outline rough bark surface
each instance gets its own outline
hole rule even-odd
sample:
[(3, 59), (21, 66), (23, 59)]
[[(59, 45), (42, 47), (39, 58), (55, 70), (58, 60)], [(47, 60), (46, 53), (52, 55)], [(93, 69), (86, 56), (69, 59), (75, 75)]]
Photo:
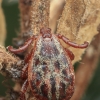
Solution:
[(6, 49), (2, 46), (0, 46), (0, 73), (2, 68), (3, 70), (3, 66), (4, 68), (5, 66), (7, 71), (11, 66), (13, 64), (17, 63), (19, 59), (10, 53), (6, 51)]
[[(83, 43), (85, 42), (83, 41), (88, 41), (90, 43), (94, 35), (95, 35), (99, 32), (97, 32), (97, 28), (100, 22), (100, 1), (98, 0), (66, 0), (66, 4), (63, 11), (62, 15), (58, 23), (57, 32), (58, 33), (60, 33), (64, 35), (71, 40), (80, 44)], [(78, 50), (74, 48), (70, 47), (67, 47), (74, 53), (75, 57), (75, 58), (73, 62), (74, 64), (77, 60), (78, 62), (81, 58), (82, 53), (83, 55), (85, 48), (84, 50), (78, 49)]]
[(32, 12), (31, 18), (32, 16), (31, 21), (32, 21), (31, 26), (32, 29), (34, 34), (39, 34), (40, 30), (40, 28), (45, 27), (49, 27), (49, 16), (50, 10), (49, 12), (50, 6), (50, 0), (33, 0), (32, 5), (31, 14)]
[(94, 74), (95, 70), (96, 70), (98, 61), (99, 61), (100, 53), (100, 31), (99, 34), (97, 34), (94, 38), (94, 39), (91, 44), (87, 50), (86, 54), (84, 56), (81, 62), (84, 64), (80, 64), (76, 72), (76, 77), (75, 88), (76, 86), (75, 92), (71, 99), (72, 100), (81, 100), (82, 96), (84, 93), (87, 87), (90, 82), (91, 79)]
[(30, 11), (32, 3), (32, 0), (19, 0), (19, 4), (20, 14), (20, 23), (21, 21), (20, 28), (21, 32), (19, 33), (23, 34), (23, 33), (28, 31), (31, 30), (31, 25), (30, 27), (31, 23), (30, 25), (31, 21), (30, 19), (31, 15), (31, 11)]

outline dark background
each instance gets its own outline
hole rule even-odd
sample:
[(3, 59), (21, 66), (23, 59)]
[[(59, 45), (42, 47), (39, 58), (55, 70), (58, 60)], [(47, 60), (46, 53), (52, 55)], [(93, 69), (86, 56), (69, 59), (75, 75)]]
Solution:
[[(20, 22), (19, 20), (20, 18), (18, 6), (18, 3), (16, 3), (16, 0), (12, 0), (12, 2), (9, 1), (11, 0), (3, 0), (2, 8), (3, 8), (4, 13), (6, 21), (6, 23), (7, 37), (5, 43), (6, 46), (11, 45), (12, 45), (12, 38), (15, 37), (16, 37), (16, 35), (19, 31), (20, 30), (19, 26), (20, 28), (19, 24), (20, 26), (19, 22)], [(96, 65), (98, 66), (94, 74), (92, 80), (91, 78), (90, 83), (87, 89), (87, 90), (84, 95), (82, 99), (83, 100), (100, 100), (100, 60), (99, 63)], [(1, 74), (0, 76), (0, 96), (5, 96), (5, 93), (6, 89), (4, 85), (2, 83), (3, 79), (4, 81), (4, 76), (3, 78)], [(75, 66), (76, 69), (77, 65), (76, 67), (77, 63)], [(11, 84), (13, 85), (12, 82)]]

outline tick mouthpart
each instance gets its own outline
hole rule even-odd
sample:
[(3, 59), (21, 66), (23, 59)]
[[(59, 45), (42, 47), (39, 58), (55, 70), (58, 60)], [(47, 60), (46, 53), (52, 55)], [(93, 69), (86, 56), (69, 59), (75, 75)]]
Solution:
[(46, 33), (41, 36), (44, 38), (51, 38), (51, 34), (47, 33)]
[(41, 28), (40, 30), (40, 34), (42, 34), (42, 37), (45, 38), (51, 38), (52, 37), (51, 30), (50, 28)]

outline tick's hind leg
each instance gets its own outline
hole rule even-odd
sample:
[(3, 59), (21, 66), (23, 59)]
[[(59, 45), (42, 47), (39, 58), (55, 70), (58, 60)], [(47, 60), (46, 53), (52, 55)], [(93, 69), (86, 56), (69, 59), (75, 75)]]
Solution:
[(28, 65), (25, 65), (22, 70), (21, 77), (22, 79), (26, 79), (28, 76)]
[(22, 86), (20, 93), (20, 100), (26, 100), (25, 95), (26, 90), (27, 91), (28, 84), (28, 80), (26, 80)]
[(17, 49), (14, 49), (12, 46), (8, 46), (7, 49), (11, 52), (17, 54), (22, 52), (25, 51), (35, 38), (33, 37), (29, 39), (28, 39), (23, 46)]
[[(24, 61), (26, 62), (24, 63), (29, 63), (29, 61), (32, 55), (32, 49), (31, 52), (28, 54), (26, 56)], [(33, 46), (33, 48), (34, 48), (34, 47)]]
[(58, 34), (57, 37), (61, 39), (67, 44), (75, 48), (82, 48), (80, 49), (85, 48), (88, 46), (88, 42), (84, 42), (84, 44), (78, 44), (71, 41), (69, 39), (62, 35)]
[(71, 60), (74, 60), (74, 55), (69, 49), (65, 48), (66, 53), (68, 54)]
[(25, 58), (25, 60), (24, 60), (26, 64), (22, 69), (21, 78), (24, 79), (28, 78), (28, 64), (30, 59), (32, 55), (32, 50)]

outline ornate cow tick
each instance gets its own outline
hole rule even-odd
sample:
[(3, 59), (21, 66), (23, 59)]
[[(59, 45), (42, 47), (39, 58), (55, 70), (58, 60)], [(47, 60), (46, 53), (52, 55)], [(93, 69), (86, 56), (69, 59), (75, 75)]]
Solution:
[(84, 42), (84, 44), (79, 45), (70, 41), (69, 39), (62, 35), (58, 34), (51, 34), (51, 29), (49, 28), (42, 28), (40, 29), (40, 33), (38, 36), (34, 36), (34, 35), (26, 41), (24, 45), (18, 49), (15, 49), (10, 46), (8, 48), (9, 51), (16, 54), (17, 53), (23, 52), (25, 50), (29, 47), (29, 45), (33, 43), (33, 46), (31, 50), (30, 54), (27, 55), (27, 57), (25, 57), (24, 61), (26, 65), (25, 66), (22, 70), (22, 74), (21, 76), (22, 80), (24, 77), (25, 81), (24, 84), (22, 86), (20, 94), (20, 100), (26, 100), (25, 95), (26, 90), (27, 92), (27, 87), (29, 86), (32, 92), (34, 97), (38, 100), (69, 100), (73, 94), (74, 90), (74, 83), (75, 79), (73, 66), (72, 66), (71, 62), (74, 58), (74, 56), (72, 52), (66, 48), (63, 47), (60, 42), (59, 39), (61, 39), (67, 44), (75, 48), (85, 48), (88, 46), (88, 42)]

